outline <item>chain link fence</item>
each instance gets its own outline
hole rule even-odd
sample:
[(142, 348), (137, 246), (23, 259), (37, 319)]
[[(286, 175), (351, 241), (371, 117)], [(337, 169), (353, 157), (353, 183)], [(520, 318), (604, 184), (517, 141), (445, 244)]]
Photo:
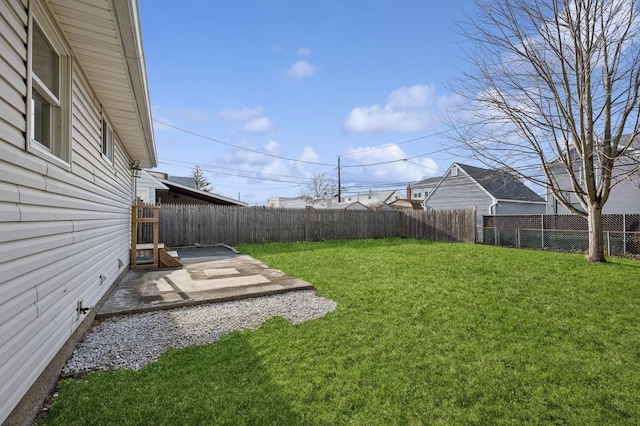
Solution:
[[(556, 251), (583, 252), (588, 251), (588, 225), (586, 219), (575, 215), (519, 215), (517, 216), (484, 216), (483, 221), (483, 227), (479, 229), (478, 241), (485, 244), (522, 248), (544, 249)], [(614, 256), (640, 255), (640, 214), (613, 214), (603, 216), (603, 238), (607, 255)]]

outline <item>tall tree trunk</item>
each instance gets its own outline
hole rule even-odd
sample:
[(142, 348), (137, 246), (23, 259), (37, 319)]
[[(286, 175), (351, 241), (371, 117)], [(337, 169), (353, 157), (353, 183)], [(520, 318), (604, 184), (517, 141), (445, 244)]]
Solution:
[(587, 219), (588, 221), (589, 249), (587, 259), (590, 263), (606, 262), (604, 251), (604, 244), (602, 228), (602, 207), (598, 206), (590, 205)]

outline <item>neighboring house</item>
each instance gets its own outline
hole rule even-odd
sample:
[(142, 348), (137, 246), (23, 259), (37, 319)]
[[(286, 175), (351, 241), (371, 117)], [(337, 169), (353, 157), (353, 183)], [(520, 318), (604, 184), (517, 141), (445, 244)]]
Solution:
[(268, 207), (273, 208), (295, 208), (302, 209), (311, 207), (313, 203), (313, 198), (306, 196), (300, 196), (298, 197), (272, 197), (268, 199)]
[[(377, 211), (392, 211), (396, 210), (389, 204), (385, 203), (379, 203), (367, 206), (370, 210)], [(397, 200), (395, 201), (400, 201), (398, 200)], [(393, 203), (394, 202), (390, 203), (393, 204)]]
[(155, 167), (157, 163), (137, 0), (4, 0), (0, 9), (1, 34), (0, 43), (0, 359), (0, 423), (29, 423), (58, 377), (61, 367), (95, 316), (95, 310), (128, 269), (131, 228), (131, 205), (135, 196), (131, 167)]
[[(618, 160), (613, 170), (613, 176), (621, 181), (611, 188), (609, 197), (603, 208), (603, 214), (640, 214), (640, 174), (639, 170), (640, 154), (640, 138), (637, 137), (627, 151), (627, 156)], [(583, 210), (572, 188), (568, 172), (562, 163), (558, 163), (550, 168), (557, 181), (558, 187), (564, 191), (570, 203), (579, 210)], [(550, 190), (547, 192), (547, 214), (570, 214), (571, 212), (554, 198)], [(583, 180), (581, 164), (576, 160), (576, 173), (581, 184)]]
[(366, 206), (370, 206), (378, 204), (388, 204), (396, 200), (403, 198), (403, 194), (397, 190), (391, 190), (387, 191), (372, 191), (348, 195), (343, 195), (341, 198), (342, 203), (350, 203), (358, 201)]
[(307, 196), (302, 196), (290, 198), (282, 197), (273, 197), (268, 199), (268, 206), (276, 208), (313, 208), (317, 209), (332, 208), (337, 205), (338, 206), (349, 205), (353, 203), (358, 202), (367, 207), (370, 207), (378, 205), (387, 204), (398, 199), (402, 198), (402, 192), (395, 190), (389, 191), (370, 191), (365, 193), (342, 196), (340, 202), (337, 197), (331, 198), (314, 198)]
[(425, 210), (422, 204), (423, 200), (417, 199), (400, 199), (392, 202), (388, 204), (392, 209), (401, 210)]
[(440, 181), (441, 177), (433, 177), (418, 182), (414, 184), (407, 187), (407, 199), (412, 200), (424, 200), (435, 187), (439, 181)]
[(477, 226), (482, 227), (482, 215), (538, 214), (545, 214), (546, 204), (545, 200), (511, 174), (504, 171), (484, 169), (457, 163), (453, 163), (423, 203), (426, 209), (432, 209), (439, 210), (477, 208)]
[(218, 194), (196, 189), (193, 178), (185, 177), (175, 177), (162, 173), (142, 170), (142, 175), (137, 184), (137, 192), (138, 198), (147, 204), (211, 204), (247, 207), (248, 203)]
[(151, 172), (152, 174), (157, 175), (164, 175), (164, 177), (161, 176), (161, 178), (186, 186), (193, 187), (191, 188), (196, 188), (195, 178), (189, 176), (185, 177), (181, 176), (172, 176), (162, 173), (155, 172)]
[(137, 200), (145, 204), (155, 205), (159, 202), (156, 196), (156, 191), (161, 190), (168, 190), (168, 187), (158, 180), (156, 177), (146, 170), (141, 170), (141, 176), (136, 181), (136, 196)]
[(341, 210), (369, 210), (369, 208), (357, 200), (356, 202), (348, 203), (335, 204), (327, 208), (330, 208), (328, 209)]

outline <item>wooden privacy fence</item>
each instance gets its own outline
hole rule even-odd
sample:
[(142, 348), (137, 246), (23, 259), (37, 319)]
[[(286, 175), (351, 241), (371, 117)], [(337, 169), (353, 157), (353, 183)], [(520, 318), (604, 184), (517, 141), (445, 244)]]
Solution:
[(437, 241), (441, 241), (475, 243), (476, 239), (476, 208), (471, 209), (445, 210), (407, 211), (398, 211), (398, 236), (405, 238), (427, 239)]
[(398, 236), (408, 238), (439, 240), (457, 242), (475, 242), (475, 210), (427, 211), (392, 211), (296, 209), (276, 209), (257, 207), (243, 208), (227, 206), (209, 205), (163, 204), (160, 208), (160, 240), (170, 247), (189, 246), (198, 244), (209, 245), (220, 243), (235, 245), (243, 243), (283, 242), (346, 239), (381, 238)]

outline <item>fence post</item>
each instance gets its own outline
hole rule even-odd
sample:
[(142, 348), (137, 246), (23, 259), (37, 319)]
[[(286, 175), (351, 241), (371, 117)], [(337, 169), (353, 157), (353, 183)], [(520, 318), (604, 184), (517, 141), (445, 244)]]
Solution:
[(497, 246), (498, 246), (498, 230), (497, 226), (494, 226), (494, 245)]
[(516, 246), (517, 248), (521, 248), (521, 236), (520, 227), (517, 227), (516, 230)]
[(623, 214), (623, 228), (622, 232), (623, 238), (623, 254), (626, 255), (626, 214), (627, 213)]
[[(472, 243), (477, 243), (478, 241), (478, 237), (477, 216), (477, 206), (473, 206), (473, 239)], [(484, 227), (484, 217), (483, 215), (482, 220), (481, 227)], [(484, 239), (484, 234), (483, 237)]]
[(611, 256), (610, 238), (610, 231), (607, 231), (606, 236), (607, 234), (607, 248), (608, 256)]
[(545, 216), (546, 215), (542, 214), (540, 216), (541, 221), (540, 225), (541, 233), (541, 249), (544, 249), (544, 233), (545, 225), (544, 220)]

